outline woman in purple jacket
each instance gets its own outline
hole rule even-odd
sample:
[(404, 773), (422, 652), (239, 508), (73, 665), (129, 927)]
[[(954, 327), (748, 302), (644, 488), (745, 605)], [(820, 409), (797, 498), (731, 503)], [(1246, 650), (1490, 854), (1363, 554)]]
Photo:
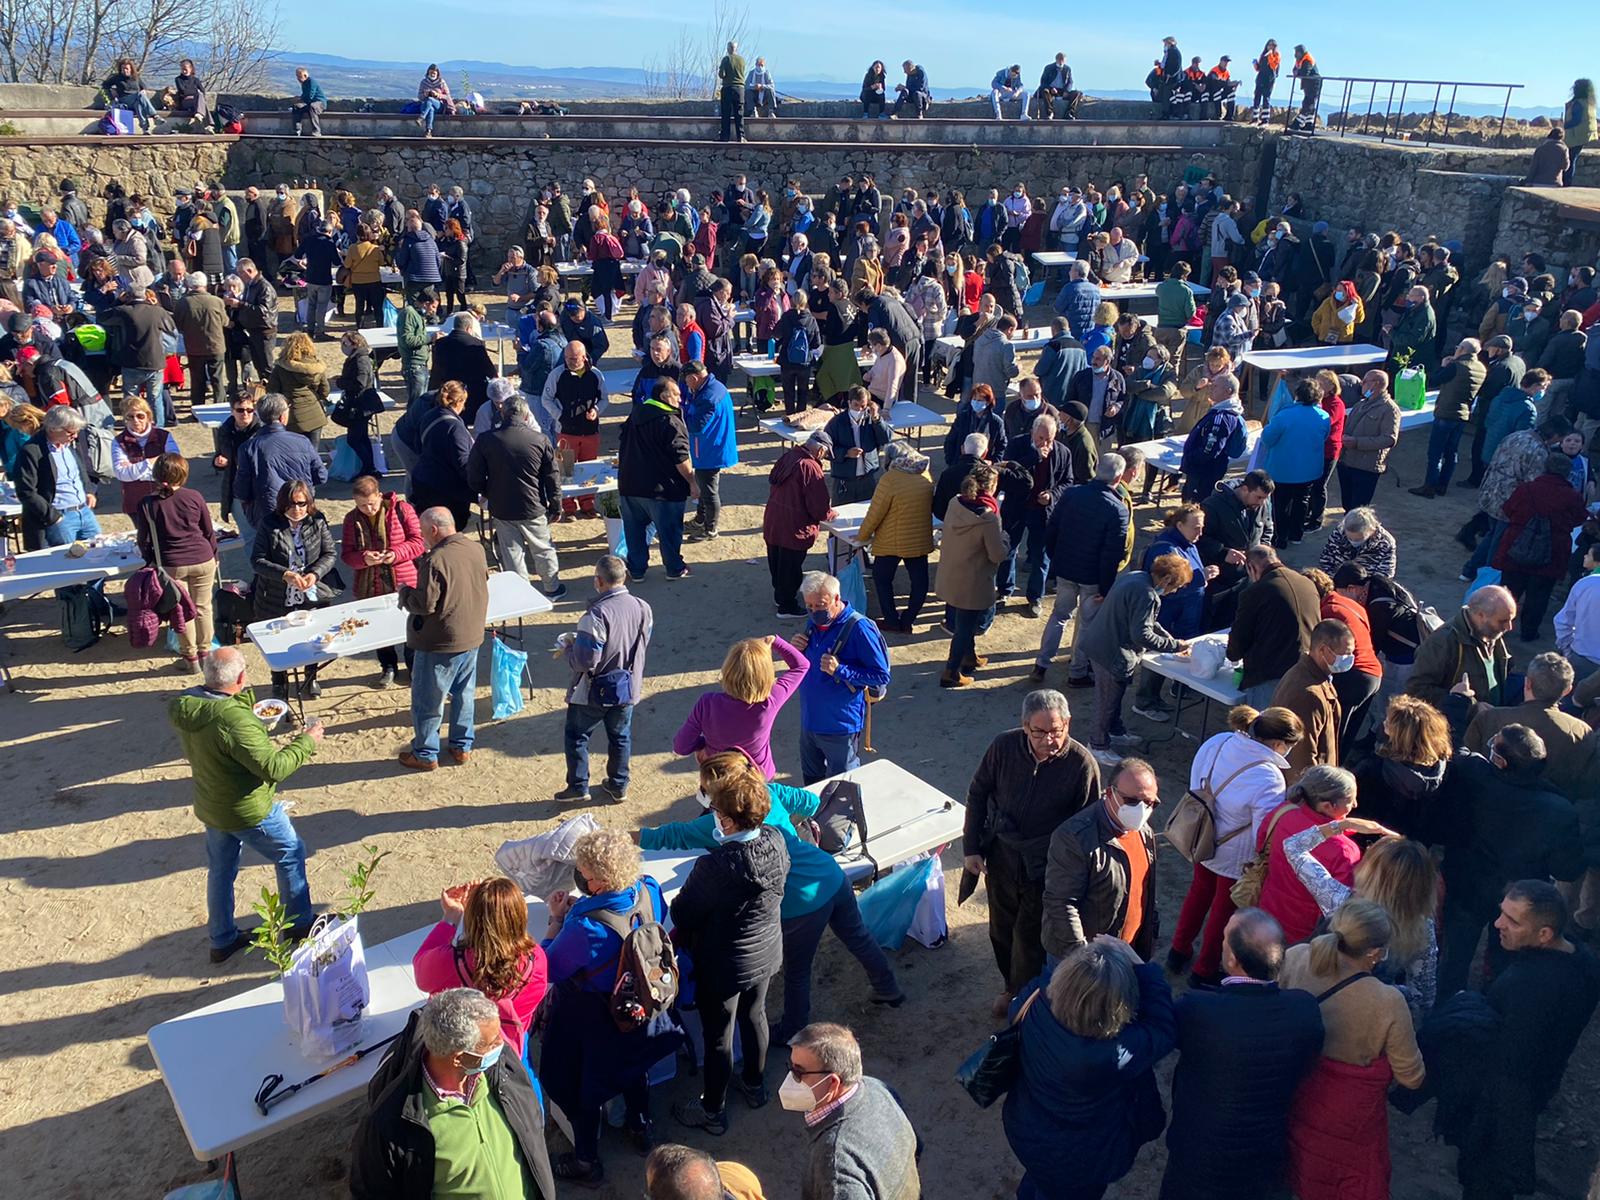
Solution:
[[(783, 638), (770, 635), (738, 641), (728, 651), (721, 670), (722, 691), (702, 695), (674, 739), (673, 750), (680, 755), (695, 754), (700, 761), (715, 754), (732, 750), (742, 751), (769, 782), (777, 775), (770, 747), (771, 730), (783, 705), (798, 688), (811, 665), (805, 656)], [(776, 654), (789, 668), (781, 675), (776, 674), (772, 655)]]

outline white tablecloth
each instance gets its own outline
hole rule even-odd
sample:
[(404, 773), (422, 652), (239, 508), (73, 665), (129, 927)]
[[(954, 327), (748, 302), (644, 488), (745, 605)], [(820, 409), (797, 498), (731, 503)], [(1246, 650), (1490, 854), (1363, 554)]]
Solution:
[(1046, 268), (1063, 267), (1076, 260), (1077, 254), (1073, 251), (1037, 251), (1032, 254), (1033, 261)]
[(101, 546), (92, 546), (82, 558), (68, 558), (66, 546), (16, 555), (16, 570), (7, 574), (0, 567), (0, 602), (5, 602), (72, 585), (129, 575), (144, 565), (131, 535), (109, 537)]
[[(359, 331), (372, 350), (397, 350), (397, 333), (394, 326), (365, 328)], [(442, 326), (435, 324), (427, 326), (427, 335), (430, 340), (439, 333)]]
[[(1040, 326), (1017, 330), (1010, 340), (1014, 350), (1025, 351), (1041, 349), (1050, 343), (1052, 334), (1049, 326)], [(947, 347), (959, 353), (964, 345), (963, 339), (956, 334), (947, 334), (936, 339), (937, 344)]]
[[(780, 371), (780, 364), (770, 359), (764, 354), (742, 354), (734, 356), (733, 365), (750, 379), (763, 378), (776, 378)], [(863, 368), (870, 366), (874, 360), (873, 356), (863, 349), (857, 348), (856, 355), (857, 363)]]
[[(821, 524), (820, 528), (845, 545), (855, 547), (859, 545), (859, 532), (871, 501), (859, 501), (834, 507), (835, 516)], [(942, 521), (934, 516), (933, 521), (934, 536), (937, 544), (942, 528)]]
[[(312, 610), (309, 623), (293, 627), (283, 618), (255, 622), (246, 627), (271, 671), (284, 671), (400, 645), (405, 642), (407, 615), (399, 609), (395, 596), (389, 595)], [(510, 571), (490, 574), (488, 584), (489, 599), (486, 626), (493, 626), (550, 610), (554, 605), (526, 580)], [(318, 634), (335, 629), (346, 618), (364, 619), (369, 623), (324, 649), (313, 643)]]
[(615, 463), (602, 459), (574, 463), (573, 479), (562, 484), (562, 495), (565, 500), (617, 491), (617, 467)]

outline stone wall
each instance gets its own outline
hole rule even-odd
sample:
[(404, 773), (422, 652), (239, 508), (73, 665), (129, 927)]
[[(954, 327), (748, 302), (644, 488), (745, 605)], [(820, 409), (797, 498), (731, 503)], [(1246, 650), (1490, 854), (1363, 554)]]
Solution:
[(131, 193), (148, 193), (157, 212), (170, 213), (175, 188), (224, 176), (237, 138), (169, 136), (145, 139), (71, 138), (22, 140), (0, 137), (0, 178), (5, 181), (5, 191), (21, 203), (41, 204), (55, 201), (60, 180), (75, 180), (80, 196), (88, 202), (98, 218), (102, 210), (100, 196), (105, 184), (116, 179)]
[(1516, 186), (1505, 190), (1494, 243), (1495, 252), (1510, 255), (1514, 263), (1527, 251), (1544, 253), (1549, 268), (1563, 282), (1568, 268), (1580, 265), (1592, 265), (1600, 260), (1600, 188), (1540, 189)]

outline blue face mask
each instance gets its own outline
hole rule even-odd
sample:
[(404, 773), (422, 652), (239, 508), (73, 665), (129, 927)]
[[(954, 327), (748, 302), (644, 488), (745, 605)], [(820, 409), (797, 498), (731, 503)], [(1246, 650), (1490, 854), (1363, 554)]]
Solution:
[(989, 405), (985, 402), (971, 402), (971, 410), (977, 415), (981, 416), (987, 412)]
[(719, 844), (725, 843), (731, 836), (723, 830), (717, 818), (713, 814), (712, 835), (715, 841)]
[(473, 1067), (463, 1068), (463, 1073), (469, 1076), (482, 1074), (494, 1065), (499, 1059), (505, 1043), (501, 1041), (496, 1044), (494, 1048), (487, 1053), (477, 1065)]

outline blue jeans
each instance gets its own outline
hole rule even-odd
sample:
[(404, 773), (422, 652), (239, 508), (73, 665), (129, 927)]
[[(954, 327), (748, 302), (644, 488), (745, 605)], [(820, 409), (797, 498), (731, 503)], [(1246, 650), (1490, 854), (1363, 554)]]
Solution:
[(803, 781), (805, 785), (854, 769), (861, 765), (859, 756), (860, 732), (829, 734), (819, 734), (802, 727), (800, 738), (800, 749)]
[(48, 546), (60, 546), (99, 535), (101, 531), (94, 510), (85, 505), (71, 511), (63, 512), (61, 520), (44, 530), (44, 539)]
[(1424, 483), (1426, 487), (1443, 488), (1448, 486), (1457, 464), (1458, 447), (1465, 427), (1465, 422), (1449, 420), (1436, 420), (1431, 428), (1427, 452), (1426, 473)]
[(791, 1035), (809, 1023), (811, 1011), (812, 964), (825, 929), (830, 928), (866, 971), (875, 995), (892, 998), (900, 993), (898, 982), (884, 952), (862, 919), (854, 891), (848, 880), (842, 880), (835, 895), (814, 911), (782, 921), (784, 972), (784, 1000), (781, 1030)]
[(168, 429), (175, 423), (175, 416), (163, 382), (163, 371), (140, 368), (124, 368), (121, 373), (121, 383), (124, 395), (124, 406), (128, 398), (138, 394), (141, 388), (146, 390), (149, 404), (157, 422)]
[(953, 675), (958, 673), (963, 661), (975, 653), (976, 638), (988, 630), (992, 623), (995, 609), (991, 606), (983, 610), (971, 610), (947, 606), (946, 621), (953, 632), (947, 658), (946, 671)]
[(604, 723), (608, 745), (606, 784), (618, 791), (625, 791), (630, 778), (631, 724), (633, 705), (604, 706), (588, 704), (568, 704), (564, 733), (564, 744), (567, 763), (567, 781), (569, 786), (587, 788), (589, 781), (589, 740), (595, 729)]
[(447, 744), (453, 749), (465, 751), (472, 748), (474, 741), (474, 712), (478, 648), (454, 654), (417, 650), (412, 664), (411, 705), (414, 733), (412, 752), (418, 760), (433, 762), (439, 755), (439, 735), (446, 698), (452, 705)]
[(222, 248), (223, 261), (225, 272), (229, 274), (234, 274), (240, 256), (238, 244), (230, 245), (225, 244)]
[(240, 936), (234, 917), (234, 886), (242, 847), (247, 845), (275, 866), (278, 892), (293, 925), (308, 925), (313, 917), (305, 868), (306, 849), (282, 805), (275, 802), (265, 819), (255, 826), (231, 832), (207, 827), (206, 836), (208, 867), (207, 887), (208, 933), (212, 949), (225, 949)]
[(1015, 586), (1015, 566), (1025, 532), (1028, 545), (1027, 561), (1029, 573), (1025, 589), (1025, 597), (1031, 604), (1040, 602), (1044, 593), (1050, 558), (1045, 543), (1046, 511), (1030, 503), (1021, 523), (1007, 531), (1010, 538), (1009, 553), (996, 570), (996, 588), (1001, 598), (1011, 595)]
[(140, 120), (153, 122), (157, 117), (150, 98), (141, 91), (135, 94), (123, 97), (116, 106), (135, 113)]
[(628, 496), (620, 496), (620, 505), (627, 551), (626, 555), (627, 567), (631, 576), (641, 578), (646, 574), (649, 563), (649, 547), (646, 530), (652, 522), (656, 528), (656, 540), (663, 564), (669, 575), (678, 575), (686, 569), (681, 553), (682, 531), (685, 502)]
[(1509, 522), (1494, 519), (1488, 534), (1478, 543), (1477, 547), (1461, 570), (1461, 574), (1469, 580), (1474, 579), (1481, 568), (1490, 565), (1490, 560), (1495, 549), (1509, 527)]
[(426, 132), (431, 133), (436, 115), (442, 110), (442, 104), (438, 99), (430, 97), (423, 101), (419, 118)]

